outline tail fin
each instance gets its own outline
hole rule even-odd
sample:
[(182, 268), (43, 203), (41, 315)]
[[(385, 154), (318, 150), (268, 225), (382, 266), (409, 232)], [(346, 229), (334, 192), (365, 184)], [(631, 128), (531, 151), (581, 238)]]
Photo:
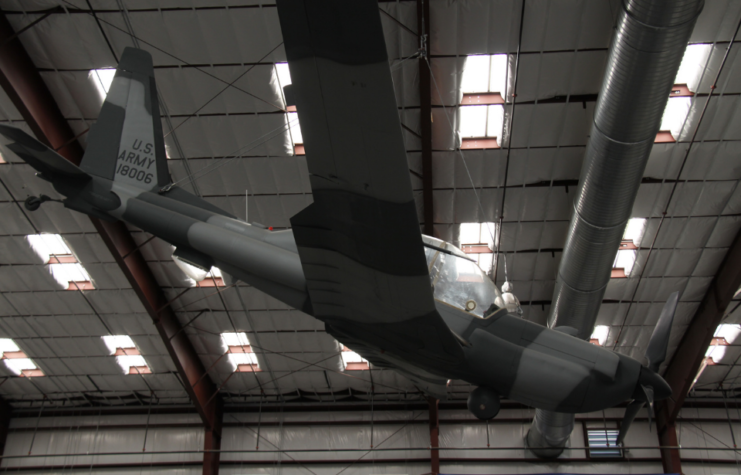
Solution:
[(161, 188), (170, 183), (170, 179), (159, 112), (159, 105), (153, 70), (152, 57), (148, 52), (133, 48), (125, 48), (109, 91), (96, 123), (91, 129), (88, 140), (88, 145), (80, 167), (89, 174), (149, 190)]

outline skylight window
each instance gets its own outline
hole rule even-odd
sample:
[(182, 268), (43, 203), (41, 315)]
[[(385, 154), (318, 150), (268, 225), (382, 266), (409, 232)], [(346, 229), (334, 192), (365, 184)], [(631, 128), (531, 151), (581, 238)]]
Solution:
[(631, 218), (626, 226), (621, 244), (613, 264), (612, 278), (624, 278), (629, 276), (634, 265), (637, 255), (637, 251), (643, 236), (646, 225), (646, 219), (642, 218)]
[(590, 343), (594, 344), (598, 346), (604, 346), (606, 342), (609, 335), (610, 327), (605, 325), (596, 325), (593, 332), (590, 338)]
[(125, 374), (149, 374), (152, 372), (145, 360), (136, 347), (131, 337), (124, 335), (108, 335), (102, 337), (111, 354), (115, 356), (117, 363), (121, 368)]
[(60, 235), (56, 234), (38, 234), (27, 236), (28, 242), (43, 262), (49, 265), (49, 270), (56, 281), (64, 288), (68, 290), (89, 290), (94, 289), (91, 278), (85, 269), (77, 260), (70, 249)]
[(344, 345), (341, 354), (341, 358), (345, 371), (364, 370), (370, 370), (369, 363), (357, 353), (351, 350)]
[(476, 149), (499, 148), (498, 138), (502, 136), (504, 116), (503, 104), (506, 93), (508, 67), (506, 54), (498, 55), (477, 55), (467, 56), (461, 83), (461, 88), (463, 95), (460, 109), (459, 128), (462, 149)]
[(503, 96), (506, 88), (507, 74), (507, 54), (499, 54), (497, 55), (477, 55), (467, 56), (462, 77), (461, 90), (465, 94), (498, 93)]
[[(692, 103), (691, 97), (697, 91), (712, 50), (712, 45), (706, 44), (687, 45), (680, 67), (674, 81), (675, 86), (672, 91), (664, 111), (660, 128), (661, 131), (657, 137), (657, 142), (674, 142), (678, 139), (687, 119)], [(667, 132), (672, 136), (669, 138)]]
[(670, 132), (672, 136), (675, 140), (679, 137), (688, 115), (692, 101), (690, 97), (670, 97), (667, 103), (662, 119), (660, 130)]
[(631, 218), (626, 226), (623, 237), (623, 241), (632, 241), (636, 247), (640, 246), (640, 243), (643, 236), (645, 230), (646, 220), (645, 218)]
[(104, 100), (109, 90), (115, 75), (117, 69), (97, 69), (95, 70), (91, 70), (89, 76), (96, 88), (102, 100)]
[(220, 270), (216, 267), (212, 267), (208, 271), (194, 265), (184, 260), (173, 254), (172, 258), (177, 266), (186, 276), (189, 282), (192, 287), (221, 287), (226, 285)]
[(741, 327), (737, 324), (720, 324), (717, 328), (705, 355), (706, 359), (709, 359), (708, 364), (717, 364), (721, 362), (726, 352), (726, 348), (736, 340), (741, 332)]
[(496, 223), (490, 222), (483, 223), (460, 223), (459, 239), (461, 250), (470, 256), (485, 273), (489, 273), (493, 266), (494, 256), (493, 252), (495, 239), (498, 232), (498, 227)]
[(712, 44), (694, 44), (687, 46), (675, 80), (675, 84), (685, 84), (691, 92), (696, 92), (710, 55), (712, 48)]
[(37, 377), (44, 376), (43, 371), (22, 351), (12, 339), (8, 338), (0, 338), (0, 359), (2, 359), (8, 369), (18, 376), (25, 377)]
[(235, 372), (254, 372), (261, 371), (257, 357), (253, 351), (248, 338), (245, 332), (234, 332), (230, 333), (222, 333), (221, 338), (224, 351), (228, 353), (228, 359), (232, 365)]
[[(287, 107), (287, 111), (285, 118), (295, 155), (305, 155), (303, 144), (303, 140), (298, 117), (295, 106), (292, 105)], [(276, 63), (275, 67), (277, 79), (277, 85), (279, 89), (279, 93), (285, 100), (283, 88), (292, 84), (290, 74), (289, 68), (287, 63)]]

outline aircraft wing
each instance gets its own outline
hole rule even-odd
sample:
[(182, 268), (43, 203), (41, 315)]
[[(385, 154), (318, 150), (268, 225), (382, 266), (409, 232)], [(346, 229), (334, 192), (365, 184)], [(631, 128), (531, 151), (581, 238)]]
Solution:
[(370, 342), (382, 350), (418, 364), (453, 366), (464, 360), (462, 349), (435, 308), (411, 186), (406, 155), (377, 3), (373, 0), (279, 0), (277, 4), (292, 81), (285, 96), (297, 108), (309, 169), (314, 203), (290, 219), (305, 274), (314, 315), (342, 333)]

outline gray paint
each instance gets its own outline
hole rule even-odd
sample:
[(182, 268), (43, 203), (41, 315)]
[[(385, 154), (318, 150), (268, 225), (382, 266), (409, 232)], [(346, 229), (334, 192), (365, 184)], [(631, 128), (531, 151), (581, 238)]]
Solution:
[[(306, 56), (310, 37), (297, 54), (289, 34), (285, 45), (290, 62), (297, 94), (315, 201), (294, 219), (294, 232), (274, 232), (240, 221), (183, 192), (156, 194), (134, 183), (93, 176), (73, 166), (62, 165), (63, 159), (42, 145), (4, 126), (0, 130), (8, 146), (22, 152), (22, 157), (38, 169), (49, 170), (49, 178), (67, 198), (64, 205), (91, 214), (126, 221), (171, 243), (205, 267), (212, 262), (228, 273), (323, 321), (328, 332), (378, 365), (395, 369), (415, 382), (427, 394), (444, 396), (447, 379), (461, 379), (541, 409), (580, 412), (607, 408), (632, 396), (641, 382), (660, 386), (662, 379), (633, 360), (593, 346), (574, 337), (524, 321), (502, 309), (482, 319), (457, 307), (455, 302), (435, 302), (417, 220), (388, 65), (365, 59), (362, 49), (355, 64), (332, 60), (350, 52), (320, 50), (321, 57)], [(374, 12), (369, 31), (367, 47), (371, 50), (384, 44), (376, 3), (372, 0), (332, 3), (338, 11), (327, 16), (363, 23), (367, 15), (356, 15), (355, 9)], [(363, 146), (351, 156), (343, 133)], [(285, 29), (284, 14), (294, 3), (279, 0), (278, 9)], [(320, 47), (352, 47), (328, 41), (318, 32)], [(88, 159), (113, 162), (117, 156), (106, 154)], [(321, 92), (332, 89), (334, 99), (321, 99)], [(91, 186), (75, 187), (79, 181), (90, 182)], [(139, 113), (138, 118), (146, 123), (151, 118)], [(109, 132), (99, 127), (94, 133), (105, 135)], [(137, 94), (138, 101), (146, 102), (146, 95)], [(300, 32), (306, 25), (294, 25)]]

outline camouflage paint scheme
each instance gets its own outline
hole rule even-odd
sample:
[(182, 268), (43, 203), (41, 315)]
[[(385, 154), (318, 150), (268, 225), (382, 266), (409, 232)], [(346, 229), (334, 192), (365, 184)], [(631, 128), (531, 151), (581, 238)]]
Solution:
[(278, 0), (278, 8), (293, 85), (286, 89), (286, 97), (298, 109), (315, 202), (292, 218), (292, 231), (271, 231), (243, 221), (170, 183), (151, 56), (145, 51), (126, 48), (79, 169), (19, 129), (0, 125), (1, 144), (31, 165), (63, 195), (65, 207), (108, 221), (123, 220), (176, 246), (177, 257), (204, 270), (217, 265), (228, 278), (237, 278), (324, 322), (327, 332), (377, 366), (392, 368), (411, 379), (424, 393), (444, 398), (446, 381), (459, 378), (493, 393), (537, 408), (570, 413), (598, 411), (639, 395), (641, 385), (653, 387), (657, 401), (672, 392), (662, 378), (636, 361), (573, 337), (573, 328), (549, 329), (524, 320), (492, 305), (494, 301), (477, 303), (488, 310), (483, 319), (456, 302), (434, 299), (429, 272), (437, 251), (456, 257), (460, 250), (445, 251), (432, 244), (437, 240), (421, 237), (377, 3), (373, 0), (352, 1)]

